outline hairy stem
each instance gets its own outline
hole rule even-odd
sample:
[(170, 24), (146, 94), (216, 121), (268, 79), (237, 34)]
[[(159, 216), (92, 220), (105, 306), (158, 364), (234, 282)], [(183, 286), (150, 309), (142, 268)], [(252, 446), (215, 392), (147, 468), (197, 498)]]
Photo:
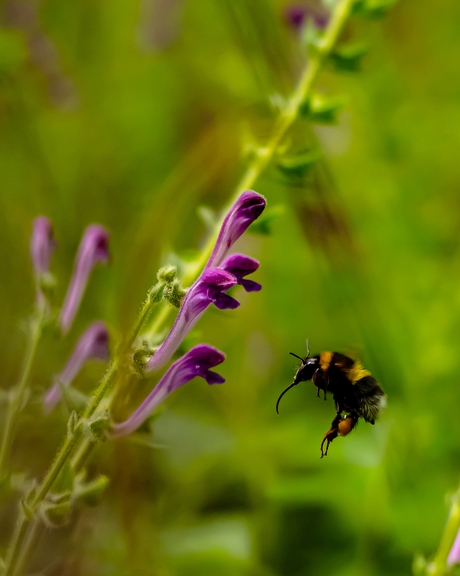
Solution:
[(19, 414), (22, 409), (28, 387), (28, 383), (32, 365), (40, 338), (46, 311), (46, 303), (44, 299), (38, 299), (35, 313), (30, 320), (30, 328), (27, 346), (24, 358), (22, 371), (19, 382), (12, 391), (13, 396), (10, 402), (7, 413), (0, 451), (0, 479), (3, 479), (6, 475), (7, 460), (13, 437), (14, 428)]

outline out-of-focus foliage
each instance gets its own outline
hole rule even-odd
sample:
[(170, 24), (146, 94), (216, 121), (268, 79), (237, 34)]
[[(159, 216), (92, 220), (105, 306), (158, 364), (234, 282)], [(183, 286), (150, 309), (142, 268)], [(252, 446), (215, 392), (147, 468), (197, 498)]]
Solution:
[[(76, 512), (69, 527), (44, 531), (32, 567), (53, 574), (280, 576), (408, 575), (415, 552), (434, 553), (446, 518), (445, 493), (456, 489), (460, 475), (460, 160), (460, 76), (458, 68), (460, 5), (454, 0), (433, 3), (408, 0), (395, 5), (382, 20), (351, 19), (344, 39), (368, 46), (358, 72), (339, 74), (330, 67), (315, 86), (321, 96), (335, 98), (337, 123), (311, 126), (302, 118), (289, 136), (302, 153), (317, 138), (324, 154), (297, 182), (273, 166), (254, 186), (274, 208), (269, 235), (246, 236), (238, 247), (260, 259), (261, 294), (241, 294), (242, 306), (231, 315), (211, 309), (200, 322), (196, 338), (225, 350), (224, 386), (211, 388), (197, 381), (174, 393), (152, 425), (151, 446), (126, 439), (99, 446), (90, 463), (90, 478), (104, 473), (112, 480), (99, 507)], [(17, 379), (24, 347), (22, 324), (31, 310), (34, 296), (28, 247), (32, 218), (43, 213), (52, 219), (59, 244), (51, 265), (58, 279), (55, 301), (61, 303), (81, 232), (92, 221), (111, 229), (112, 266), (96, 271), (73, 330), (64, 341), (46, 332), (33, 371), (34, 398), (21, 422), (13, 453), (14, 470), (41, 477), (65, 433), (65, 411), (42, 418), (40, 399), (53, 374), (59, 372), (83, 328), (93, 319), (105, 319), (117, 335), (130, 326), (159, 266), (170, 260), (171, 250), (183, 255), (201, 245), (207, 234), (201, 206), (219, 210), (228, 203), (245, 161), (241, 151), (249, 139), (261, 142), (271, 133), (277, 102), (289, 95), (305, 62), (300, 36), (287, 26), (282, 0), (171, 1), (163, 0), (92, 2), (9, 0), (3, 4), (0, 34), (0, 243), (0, 280), (2, 388), (6, 389)], [(333, 416), (334, 403), (319, 401), (310, 382), (296, 388), (283, 399), (280, 417), (273, 408), (279, 394), (291, 381), (297, 363), (287, 352), (303, 355), (308, 337), (312, 354), (327, 349), (358, 354), (388, 394), (388, 408), (374, 427), (362, 423), (351, 436), (334, 441), (327, 458), (320, 460), (319, 444)], [(1, 547), (7, 546), (16, 513), (16, 494), (3, 498), (0, 528)], [(89, 393), (102, 369), (94, 364), (80, 373), (77, 386)], [(147, 394), (151, 385), (146, 380), (138, 394)]]

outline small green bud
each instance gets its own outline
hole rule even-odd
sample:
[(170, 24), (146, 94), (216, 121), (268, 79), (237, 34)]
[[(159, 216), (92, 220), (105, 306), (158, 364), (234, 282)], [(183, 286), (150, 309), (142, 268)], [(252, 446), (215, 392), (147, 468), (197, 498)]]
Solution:
[(148, 342), (144, 340), (141, 346), (134, 351), (133, 356), (133, 362), (132, 366), (134, 370), (138, 375), (142, 377), (143, 375), (146, 364), (151, 357), (154, 353), (155, 349), (150, 346)]
[(48, 300), (52, 297), (57, 283), (55, 277), (49, 272), (43, 272), (38, 274), (36, 278), (37, 286), (44, 295)]
[(177, 267), (173, 265), (168, 264), (159, 269), (157, 276), (158, 282), (167, 284), (173, 281), (177, 278)]
[(163, 293), (163, 299), (175, 307), (180, 308), (182, 299), (185, 296), (186, 290), (182, 289), (178, 281), (176, 281), (170, 283), (165, 286)]

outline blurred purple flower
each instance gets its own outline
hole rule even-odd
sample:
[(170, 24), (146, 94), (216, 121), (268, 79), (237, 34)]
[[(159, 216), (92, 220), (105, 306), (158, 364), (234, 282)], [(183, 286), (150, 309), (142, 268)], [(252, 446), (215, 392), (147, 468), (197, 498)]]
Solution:
[(56, 247), (56, 242), (53, 236), (53, 231), (51, 222), (47, 217), (41, 216), (36, 218), (33, 223), (33, 229), (31, 241), (31, 254), (34, 267), (36, 274), (41, 275), (49, 273), (50, 261), (52, 253)]
[(216, 366), (224, 361), (225, 355), (218, 350), (208, 345), (201, 344), (196, 346), (174, 363), (171, 366), (150, 394), (131, 416), (125, 422), (115, 425), (112, 436), (117, 437), (128, 435), (139, 427), (159, 404), (171, 393), (197, 376), (204, 378), (209, 385), (223, 383), (226, 379), (209, 369)]
[(448, 556), (447, 561), (447, 566), (451, 566), (455, 564), (460, 563), (460, 530), (459, 530), (451, 550)]
[(233, 254), (226, 258), (220, 267), (222, 269), (232, 274), (237, 279), (237, 283), (242, 286), (246, 292), (254, 292), (262, 290), (262, 285), (254, 281), (245, 279), (244, 277), (254, 272), (258, 269), (259, 265), (258, 261), (242, 254)]
[(246, 230), (252, 222), (258, 218), (265, 208), (266, 204), (265, 198), (256, 192), (248, 190), (242, 193), (228, 212), (222, 224), (215, 246), (207, 263), (205, 269), (219, 266), (234, 243)]
[(63, 371), (57, 378), (57, 382), (50, 389), (45, 397), (44, 406), (44, 411), (46, 414), (52, 411), (61, 398), (61, 391), (60, 386), (68, 387), (74, 379), (81, 368), (89, 359), (109, 360), (109, 334), (104, 322), (96, 321), (89, 326), (80, 338), (74, 350)]
[(211, 303), (220, 309), (234, 309), (239, 306), (239, 302), (225, 293), (228, 289), (237, 284), (237, 279), (231, 274), (219, 268), (209, 268), (203, 272), (193, 285), (188, 289), (176, 319), (167, 337), (147, 363), (145, 371), (149, 372), (160, 369), (169, 361), (183, 339)]
[(329, 13), (319, 7), (317, 7), (310, 5), (290, 5), (285, 10), (285, 19), (290, 26), (296, 30), (301, 30), (308, 20), (312, 20), (316, 28), (321, 29), (325, 29), (330, 19)]
[(60, 315), (60, 323), (63, 333), (68, 332), (76, 314), (85, 290), (91, 271), (97, 263), (106, 263), (110, 257), (108, 247), (109, 233), (105, 228), (99, 225), (90, 225), (86, 229), (82, 238), (75, 261), (73, 273)]

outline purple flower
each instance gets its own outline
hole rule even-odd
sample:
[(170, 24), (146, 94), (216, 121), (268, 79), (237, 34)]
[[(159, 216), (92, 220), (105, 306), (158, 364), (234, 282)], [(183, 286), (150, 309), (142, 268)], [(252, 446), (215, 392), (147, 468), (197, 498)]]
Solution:
[(222, 224), (215, 246), (207, 263), (205, 269), (219, 266), (234, 243), (246, 230), (252, 222), (258, 218), (265, 208), (266, 204), (265, 198), (256, 192), (248, 190), (242, 193), (228, 212)]
[(53, 229), (50, 221), (47, 217), (41, 216), (36, 218), (33, 223), (33, 229), (31, 241), (31, 255), (35, 271), (37, 275), (49, 274), (50, 259), (53, 251), (56, 247), (56, 242), (53, 236)]
[(86, 330), (80, 338), (74, 350), (63, 371), (57, 378), (57, 383), (51, 387), (46, 396), (44, 403), (44, 413), (50, 413), (61, 398), (61, 391), (60, 386), (69, 386), (85, 362), (90, 359), (95, 359), (108, 360), (109, 356), (109, 336), (108, 331), (104, 322), (93, 322)]
[(313, 21), (315, 27), (322, 30), (327, 26), (329, 20), (329, 16), (327, 12), (318, 7), (307, 5), (291, 5), (286, 8), (285, 13), (285, 18), (288, 24), (293, 28), (297, 30), (301, 30), (309, 19)]
[(63, 333), (68, 332), (76, 314), (85, 290), (91, 272), (94, 266), (98, 263), (106, 263), (109, 258), (108, 242), (109, 234), (105, 228), (99, 225), (89, 225), (85, 231), (81, 241), (75, 261), (73, 273), (60, 315), (60, 323)]
[(216, 366), (224, 361), (225, 355), (218, 350), (208, 345), (201, 344), (196, 346), (174, 363), (171, 366), (147, 398), (125, 422), (115, 425), (113, 432), (113, 437), (118, 437), (128, 435), (139, 427), (159, 404), (171, 393), (197, 376), (204, 378), (209, 385), (223, 383), (226, 379), (209, 369)]
[(455, 564), (460, 563), (460, 529), (457, 534), (456, 538), (448, 556), (447, 561), (447, 566), (451, 566)]
[(239, 302), (225, 293), (228, 289), (237, 284), (237, 278), (228, 272), (218, 268), (209, 268), (203, 272), (193, 285), (188, 289), (177, 317), (167, 337), (147, 363), (146, 372), (160, 369), (169, 361), (183, 339), (211, 303), (220, 309), (234, 309), (239, 306)]
[(233, 254), (226, 258), (220, 267), (224, 270), (232, 274), (237, 279), (237, 283), (244, 287), (246, 292), (252, 292), (261, 291), (262, 285), (254, 281), (245, 279), (244, 277), (256, 271), (259, 266), (259, 262), (243, 254)]

